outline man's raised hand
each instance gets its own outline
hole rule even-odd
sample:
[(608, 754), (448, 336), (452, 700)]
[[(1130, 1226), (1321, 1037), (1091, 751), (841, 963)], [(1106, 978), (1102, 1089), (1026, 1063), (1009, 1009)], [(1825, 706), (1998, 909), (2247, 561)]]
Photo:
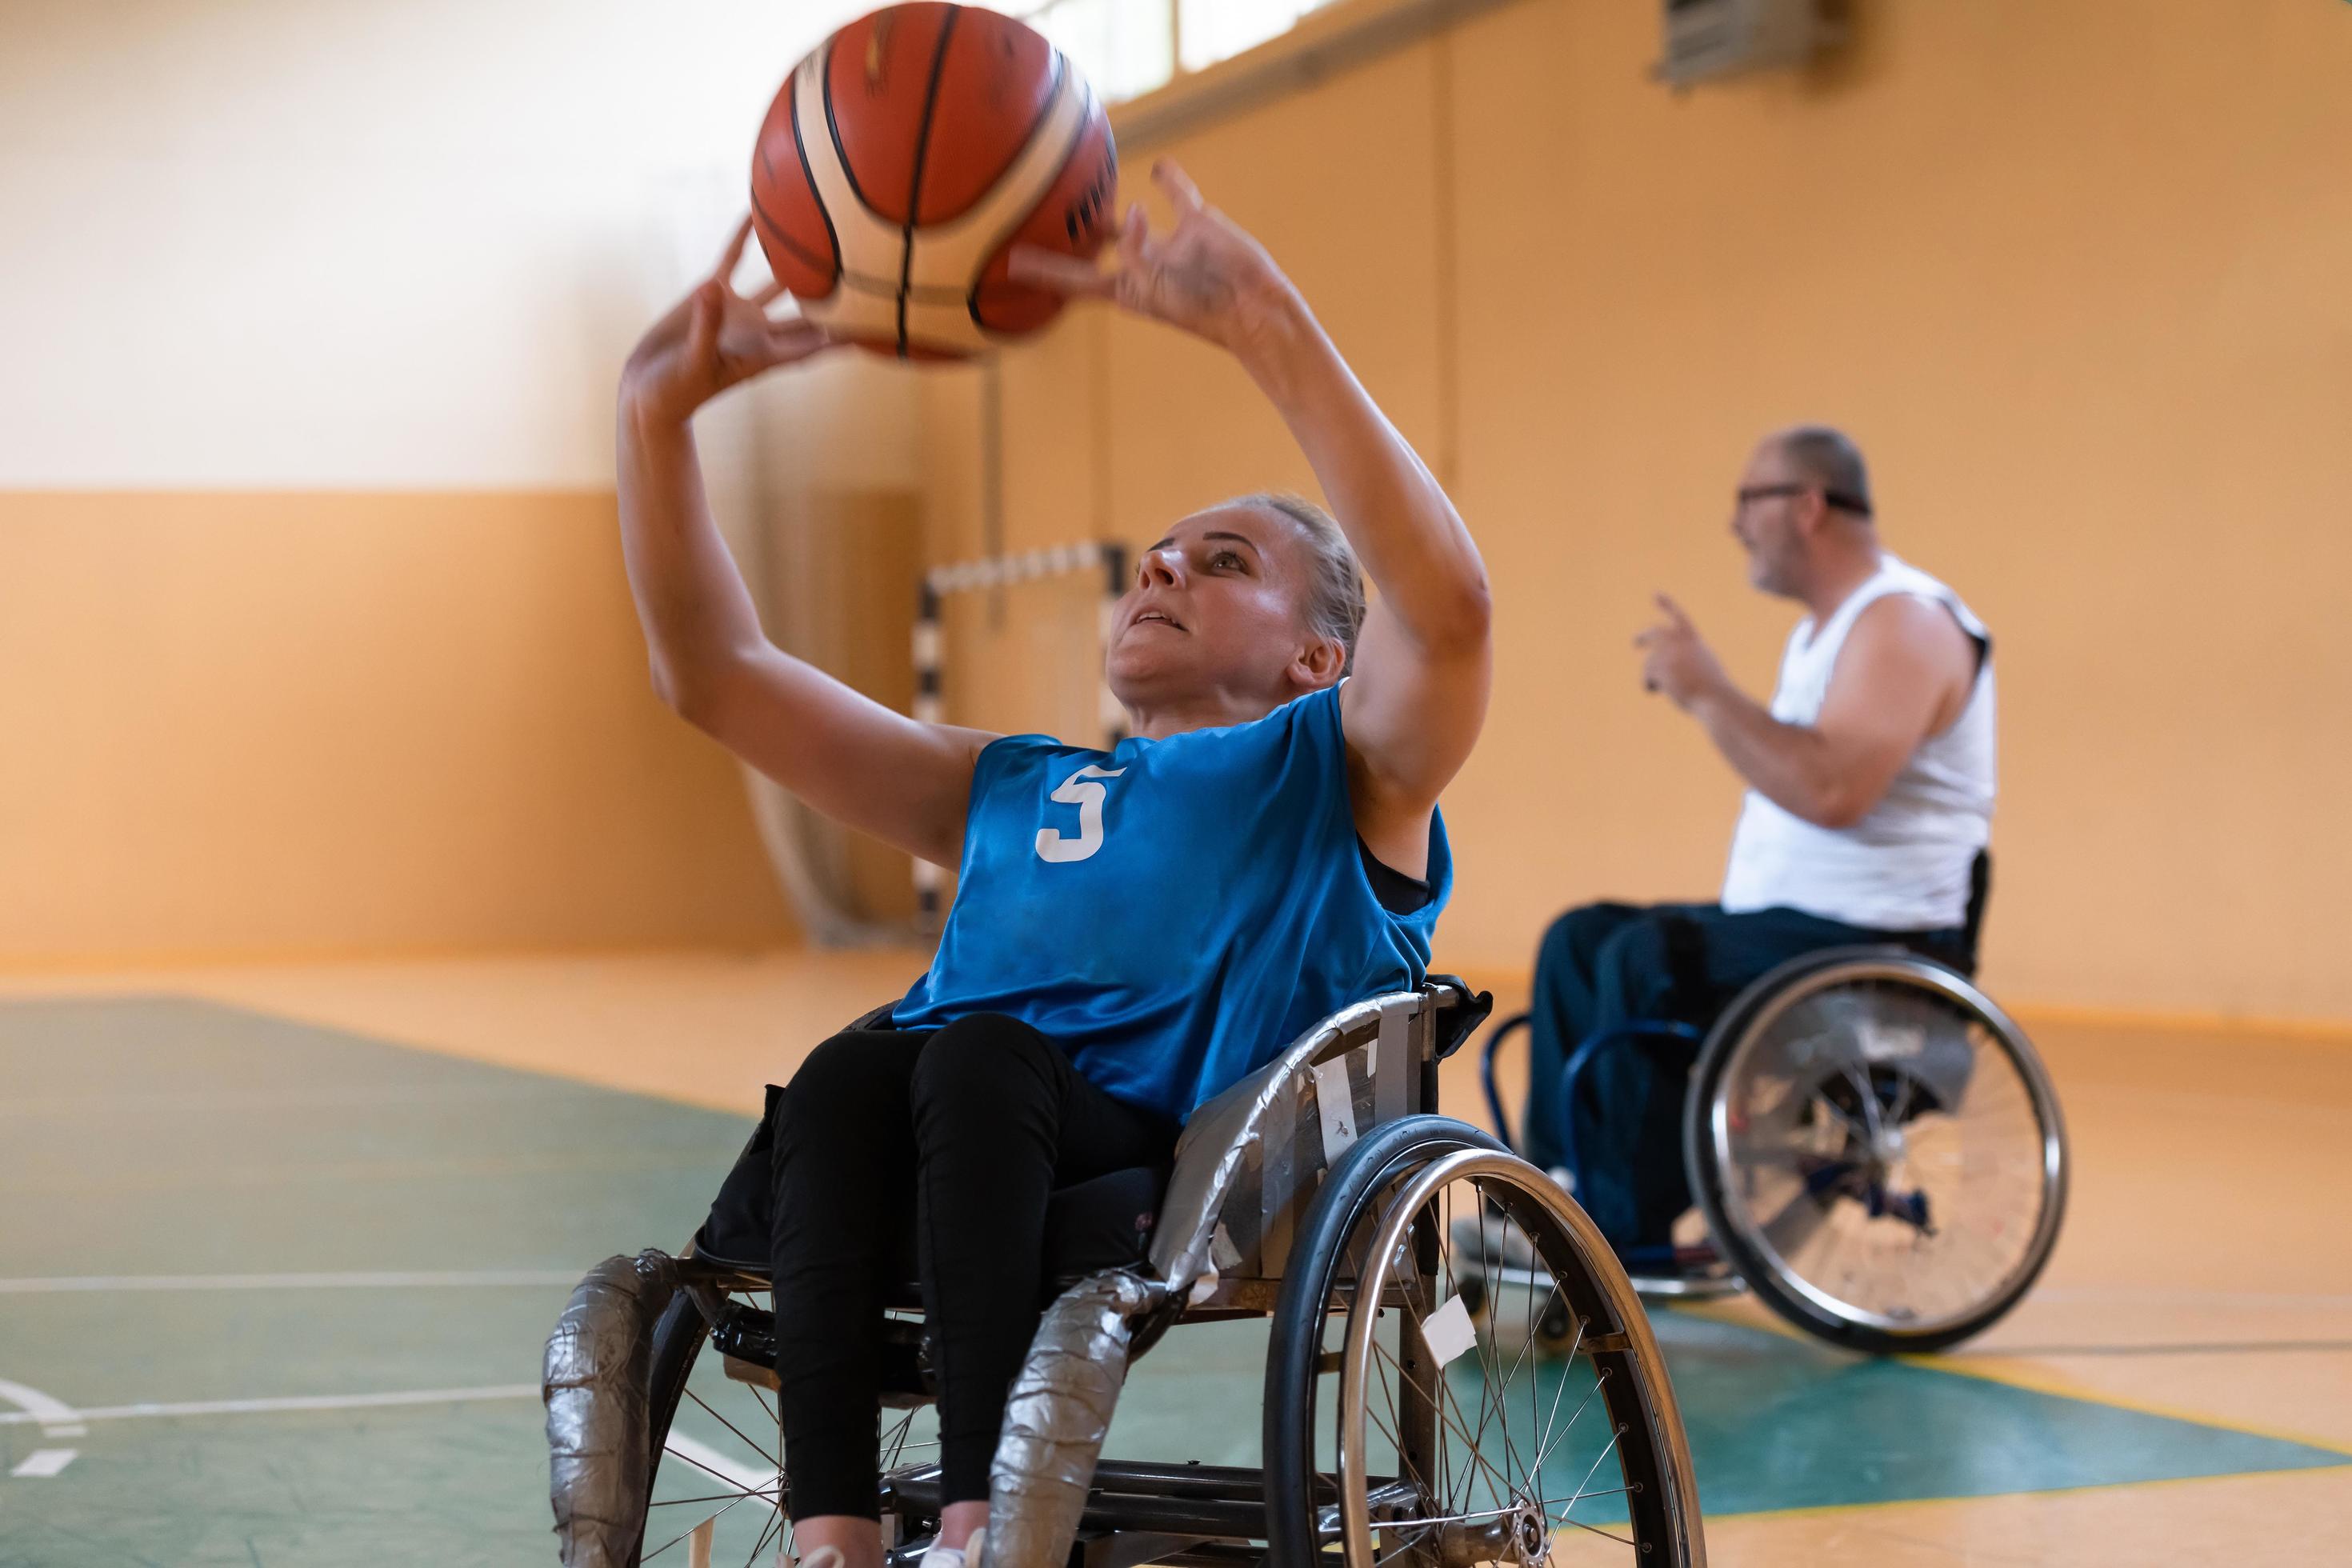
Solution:
[(1728, 681), (1719, 663), (1682, 608), (1670, 596), (1659, 592), (1654, 600), (1664, 620), (1635, 637), (1634, 645), (1644, 651), (1643, 676), (1645, 690), (1664, 693), (1680, 708), (1687, 709), (1703, 695)]

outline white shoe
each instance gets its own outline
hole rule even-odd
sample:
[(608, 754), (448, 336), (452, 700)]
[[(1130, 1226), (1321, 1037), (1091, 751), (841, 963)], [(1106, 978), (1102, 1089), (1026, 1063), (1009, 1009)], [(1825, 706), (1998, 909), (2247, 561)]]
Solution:
[(963, 1548), (947, 1548), (935, 1543), (927, 1549), (920, 1562), (921, 1568), (982, 1568), (983, 1548), (986, 1531), (982, 1530), (974, 1531)]

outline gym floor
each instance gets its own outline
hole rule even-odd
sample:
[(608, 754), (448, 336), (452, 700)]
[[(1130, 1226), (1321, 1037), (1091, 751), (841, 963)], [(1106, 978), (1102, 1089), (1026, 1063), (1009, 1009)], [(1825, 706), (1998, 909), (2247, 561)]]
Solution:
[[(743, 1139), (761, 1089), (831, 1028), (902, 987), (919, 962), (900, 953), (596, 957), (209, 970), (0, 982), (0, 1565), (551, 1563), (536, 1371), (542, 1339), (579, 1272), (604, 1254), (681, 1241)], [(2027, 1015), (2061, 1087), (2074, 1143), (2074, 1188), (2065, 1237), (2037, 1292), (1987, 1336), (1939, 1359), (1872, 1363), (1794, 1338), (1748, 1301), (1655, 1312), (1693, 1437), (1714, 1561), (1737, 1565), (2326, 1562), (2352, 1542), (2352, 1251), (2341, 1244), (2341, 1150), (2352, 1142), (2352, 1041), (2242, 1030), (2205, 1033)], [(1206, 1332), (1175, 1339), (1139, 1366), (1111, 1449), (1175, 1428), (1213, 1435), (1202, 1459), (1254, 1463), (1257, 1364)], [(1475, 1116), (1475, 1077), (1466, 1055), (1449, 1067), (1445, 1104)]]

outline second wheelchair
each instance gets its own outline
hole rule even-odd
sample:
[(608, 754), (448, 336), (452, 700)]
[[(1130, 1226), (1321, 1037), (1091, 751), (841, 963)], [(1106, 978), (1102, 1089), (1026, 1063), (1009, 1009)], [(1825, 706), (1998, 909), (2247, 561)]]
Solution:
[[(1608, 1052), (1648, 1052), (1691, 1064), (1680, 1127), (1684, 1176), (1724, 1268), (1710, 1278), (1682, 1248), (1631, 1249), (1621, 1258), (1645, 1294), (1688, 1295), (1746, 1287), (1789, 1322), (1833, 1343), (1874, 1353), (1933, 1352), (1978, 1333), (2007, 1312), (2030, 1289), (2054, 1248), (2067, 1198), (2067, 1141), (2056, 1092), (2026, 1034), (1970, 978), (1982, 892), (1972, 905), (1963, 968), (1899, 946), (1838, 947), (1791, 960), (1747, 986), (1709, 1019), (1638, 1022), (1581, 1042), (1568, 1057), (1556, 1104), (1533, 1109), (1563, 1129), (1570, 1186), (1589, 1192), (1597, 1174), (1570, 1133), (1593, 1067)], [(1525, 1013), (1502, 1021), (1487, 1037), (1482, 1064), (1490, 1112), (1509, 1136), (1496, 1067), (1502, 1042), (1530, 1021)]]

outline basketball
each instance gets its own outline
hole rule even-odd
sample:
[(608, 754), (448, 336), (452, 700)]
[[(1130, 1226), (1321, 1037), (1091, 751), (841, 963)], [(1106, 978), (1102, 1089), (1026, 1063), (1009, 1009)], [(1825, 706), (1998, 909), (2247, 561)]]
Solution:
[(803, 315), (835, 334), (901, 358), (964, 357), (1045, 325), (1059, 310), (1059, 296), (1011, 280), (1007, 255), (1022, 241), (1082, 258), (1099, 250), (1116, 179), (1116, 150), (1105, 111), (1085, 78), (1044, 37), (1018, 21), (976, 6), (922, 2), (888, 6), (841, 28), (797, 66), (773, 102), (759, 136), (751, 180), (754, 228), (774, 276), (799, 301)]

